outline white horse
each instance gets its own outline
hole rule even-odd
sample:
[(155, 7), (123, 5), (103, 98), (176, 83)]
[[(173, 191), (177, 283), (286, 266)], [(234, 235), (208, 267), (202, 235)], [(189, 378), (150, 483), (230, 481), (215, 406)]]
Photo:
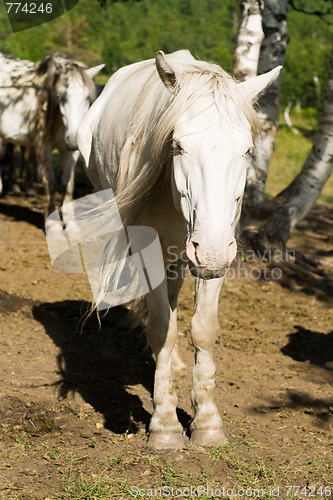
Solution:
[[(191, 427), (191, 441), (198, 445), (224, 444), (226, 440), (218, 410), (213, 399), (215, 367), (213, 357), (213, 350), (219, 330), (217, 311), (219, 293), (226, 270), (236, 255), (235, 229), (239, 219), (246, 177), (246, 157), (253, 145), (253, 135), (257, 132), (258, 124), (252, 102), (279, 73), (280, 67), (246, 82), (237, 83), (217, 65), (195, 60), (188, 51), (180, 51), (166, 56), (159, 51), (155, 59), (137, 63), (121, 69), (111, 77), (101, 95), (89, 110), (78, 131), (77, 140), (90, 178), (97, 189), (113, 188), (124, 225), (139, 225), (152, 226), (158, 232), (164, 253), (167, 277), (161, 285), (145, 297), (148, 307), (147, 338), (156, 359), (154, 394), (154, 411), (150, 424), (149, 443), (156, 448), (183, 447), (183, 430), (176, 414), (177, 398), (172, 385), (172, 358), (175, 354), (177, 335), (177, 297), (183, 281), (182, 269), (189, 262), (190, 270), (197, 278), (195, 307), (192, 322), (192, 338), (195, 349), (195, 359), (191, 397), (194, 409), (194, 417)], [(107, 268), (104, 261), (101, 282), (107, 286)], [(108, 210), (107, 202), (102, 209)], [(186, 249), (187, 259), (183, 258)]]
[(58, 149), (61, 154), (63, 203), (67, 203), (72, 200), (74, 185), (74, 172), (79, 153), (77, 149), (76, 136), (77, 129), (89, 107), (96, 97), (94, 84), (92, 78), (102, 69), (104, 65), (88, 68), (82, 63), (67, 59), (58, 54), (47, 56), (39, 63), (17, 59), (0, 54), (0, 138), (5, 142), (27, 146), (33, 146), (36, 154), (36, 158), (41, 170), (45, 189), (47, 196), (47, 214), (54, 210), (54, 199), (55, 183), (51, 160), (52, 149)]

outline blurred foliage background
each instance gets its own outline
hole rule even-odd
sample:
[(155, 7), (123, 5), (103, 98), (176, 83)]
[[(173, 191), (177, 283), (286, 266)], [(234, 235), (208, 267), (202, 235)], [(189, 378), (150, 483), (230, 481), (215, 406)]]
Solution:
[[(140, 60), (154, 57), (157, 50), (162, 49), (167, 53), (184, 48), (189, 49), (196, 57), (218, 63), (228, 72), (232, 72), (233, 56), (240, 24), (241, 0), (80, 0), (77, 6), (65, 15), (46, 24), (13, 34), (8, 21), (4, 6), (0, 1), (0, 51), (20, 58), (39, 61), (48, 53), (57, 51), (92, 65), (104, 62), (106, 66), (96, 79), (97, 83), (104, 84), (112, 73), (122, 66)], [(287, 105), (292, 108), (290, 115), (298, 133), (293, 133), (284, 123), (283, 116), (269, 172), (267, 187), (268, 195), (274, 196), (290, 182), (300, 169), (312, 146), (323, 98), (333, 35), (333, 16), (324, 16), (324, 20), (295, 10), (289, 5), (287, 24), (290, 39), (286, 54), (282, 82), (281, 112)], [(331, 0), (291, 0), (298, 8), (311, 12), (315, 11), (326, 12), (331, 4)], [(333, 206), (333, 178), (326, 185), (319, 202)]]
[[(46, 24), (13, 34), (11, 32), (4, 6), (0, 9), (0, 51), (18, 57), (36, 61), (41, 59), (48, 53), (56, 51), (83, 61), (90, 65), (105, 62), (106, 68), (98, 83), (104, 83), (109, 75), (122, 66), (143, 59), (152, 58), (157, 50), (161, 49), (168, 53), (185, 47), (199, 58), (216, 62), (228, 71), (232, 71), (232, 60), (240, 23), (240, 0), (129, 0), (125, 1), (103, 0), (80, 0), (77, 6), (65, 15)], [(299, 107), (320, 107), (326, 78), (333, 33), (333, 27), (316, 16), (308, 16), (289, 7), (288, 18), (288, 31), (290, 38), (283, 75), (282, 106), (290, 103)], [(293, 0), (298, 7), (311, 12), (316, 10), (327, 11), (327, 0)], [(328, 15), (326, 21), (333, 21)]]

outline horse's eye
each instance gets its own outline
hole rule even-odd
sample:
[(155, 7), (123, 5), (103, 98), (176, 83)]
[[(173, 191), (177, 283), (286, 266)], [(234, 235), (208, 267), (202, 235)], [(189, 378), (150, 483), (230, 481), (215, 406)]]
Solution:
[(172, 154), (173, 156), (177, 156), (183, 154), (184, 152), (184, 150), (180, 142), (176, 139), (175, 138), (172, 142)]
[(67, 101), (67, 96), (62, 92), (58, 92), (56, 96), (56, 98), (59, 104), (60, 104), (64, 105)]

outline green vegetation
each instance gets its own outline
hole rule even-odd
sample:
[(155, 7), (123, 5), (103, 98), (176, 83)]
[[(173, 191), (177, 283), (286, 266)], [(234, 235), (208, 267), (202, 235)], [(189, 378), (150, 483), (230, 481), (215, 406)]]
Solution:
[[(269, 171), (266, 187), (266, 192), (271, 196), (275, 196), (285, 188), (295, 177), (301, 169), (311, 149), (315, 135), (317, 126), (317, 114), (315, 110), (311, 108), (297, 111), (295, 109), (291, 114), (291, 119), (295, 128), (292, 131), (285, 123), (283, 117), (281, 117), (277, 139)], [(333, 206), (333, 178), (331, 177), (326, 184), (318, 201), (322, 204), (329, 206)]]
[(102, 474), (98, 474), (86, 475), (82, 473), (76, 474), (74, 478), (72, 474), (63, 477), (64, 485), (64, 491), (69, 494), (71, 499), (82, 500), (104, 500), (112, 498), (112, 488), (110, 478)]
[[(163, 497), (169, 496), (193, 499), (199, 497), (203, 500), (210, 498), (259, 498), (263, 500), (269, 500), (277, 497), (286, 499), (293, 484), (305, 484), (303, 479), (298, 482), (294, 475), (295, 468), (303, 477), (311, 477), (310, 485), (319, 491), (321, 485), (325, 483), (327, 490), (332, 487), (331, 475), (333, 466), (316, 452), (311, 460), (303, 456), (303, 452), (298, 452), (290, 445), (290, 457), (286, 459), (270, 453), (254, 441), (244, 441), (209, 450), (197, 449), (196, 459), (192, 463), (189, 455), (194, 451), (182, 452), (182, 458), (167, 451), (158, 453), (151, 464), (147, 462), (148, 454), (141, 449), (137, 449), (134, 455), (130, 454), (126, 459), (111, 460), (108, 464), (104, 463), (102, 471), (97, 474), (83, 472), (84, 467), (78, 457), (72, 458), (69, 472), (62, 476), (63, 489), (71, 499), (104, 500), (115, 498), (122, 500), (133, 498)], [(302, 498), (309, 495), (310, 491), (305, 488), (303, 492), (292, 489), (293, 498)], [(222, 484), (217, 478), (217, 470), (224, 469), (225, 480)], [(192, 470), (191, 464), (195, 466), (197, 462), (205, 465), (200, 471), (197, 466)], [(135, 472), (137, 468), (146, 472), (138, 476)]]
[[(105, 61), (107, 67), (97, 78), (97, 83), (104, 84), (110, 74), (122, 66), (139, 60), (153, 57), (157, 50), (162, 48), (166, 53), (186, 47), (196, 56), (203, 59), (216, 61), (228, 71), (232, 72), (232, 58), (238, 34), (240, 19), (240, 0), (148, 0), (115, 2), (108, 0), (104, 9), (96, 0), (80, 0), (77, 6), (67, 14), (49, 23), (25, 31), (12, 34), (4, 9), (0, 9), (0, 51), (31, 60), (39, 60), (47, 53), (57, 51), (84, 61), (90, 66)], [(288, 31), (290, 38), (283, 71), (282, 112), (287, 104), (293, 105), (291, 118), (299, 133), (293, 133), (282, 121), (268, 178), (267, 191), (269, 195), (274, 196), (290, 183), (301, 168), (311, 148), (322, 102), (332, 41), (333, 25), (328, 25), (316, 16), (308, 16), (289, 8), (288, 17)], [(296, 4), (309, 11), (324, 10), (325, 0), (304, 0)], [(333, 205), (333, 184), (332, 180), (327, 183), (319, 202)]]
[[(115, 2), (109, 0), (105, 9), (95, 0), (80, 0), (77, 6), (67, 14), (46, 24), (21, 32), (12, 34), (4, 9), (0, 9), (0, 51), (22, 58), (39, 60), (47, 53), (57, 51), (84, 61), (90, 65), (103, 61), (107, 64), (103, 75), (99, 76), (99, 83), (105, 83), (107, 76), (122, 66), (140, 60), (153, 57), (158, 49), (169, 52), (183, 48), (187, 48), (195, 55), (200, 58), (217, 62), (230, 72), (232, 71), (232, 58), (238, 34), (240, 19), (240, 0), (150, 0)], [(289, 8), (288, 19), (288, 30), (290, 37), (283, 74), (283, 87), (282, 104), (299, 104), (303, 107), (317, 107), (321, 105), (328, 64), (333, 28), (315, 16), (308, 16)], [(309, 11), (324, 9), (325, 4), (324, 0), (302, 0), (301, 7)], [(318, 76), (318, 84), (314, 83)]]
[[(324, 90), (332, 44), (333, 24), (329, 25), (316, 16), (309, 16), (295, 11), (289, 7), (287, 23), (288, 29), (288, 34), (290, 38), (286, 53), (283, 74), (283, 82), (282, 105), (286, 105), (289, 102), (294, 105), (297, 103), (303, 107), (312, 107), (316, 108), (322, 105)], [(297, 0), (296, 4), (309, 12), (319, 11), (326, 12), (328, 3), (324, 0)], [(332, 23), (332, 16), (326, 20)], [(316, 78), (318, 78), (318, 84), (316, 84)]]

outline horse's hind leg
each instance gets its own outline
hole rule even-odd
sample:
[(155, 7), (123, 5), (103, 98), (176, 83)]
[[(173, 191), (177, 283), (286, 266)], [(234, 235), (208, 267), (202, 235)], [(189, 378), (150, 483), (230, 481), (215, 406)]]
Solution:
[(147, 338), (155, 356), (156, 362), (153, 403), (154, 401), (154, 412), (150, 424), (149, 444), (157, 449), (172, 448), (183, 448), (184, 444), (182, 427), (178, 420), (176, 412), (177, 402), (177, 397), (172, 382), (172, 356), (177, 340), (177, 299), (179, 290), (183, 280), (179, 274), (175, 280), (164, 281), (161, 285), (146, 296), (148, 305), (148, 315)]
[(195, 412), (195, 417), (191, 425), (191, 439), (194, 444), (203, 445), (217, 445), (226, 444), (227, 440), (223, 432), (221, 419), (213, 399), (213, 395), (215, 386), (215, 366), (213, 358), (213, 352), (215, 343), (220, 329), (218, 321), (217, 313), (219, 293), (223, 280), (223, 278), (206, 281), (200, 279), (196, 281), (196, 298), (195, 311), (192, 320), (192, 339), (196, 349), (195, 356), (195, 363), (193, 371), (192, 402)]
[(34, 187), (33, 171), (34, 155), (33, 146), (21, 146), (21, 156), (22, 162), (21, 173), (21, 177), (24, 178), (25, 192), (27, 196), (36, 196), (36, 191)]
[(21, 194), (21, 189), (19, 183), (19, 181), (16, 169), (16, 152), (14, 144), (7, 144), (7, 153), (9, 161), (9, 175), (10, 189), (13, 193), (17, 194)]

